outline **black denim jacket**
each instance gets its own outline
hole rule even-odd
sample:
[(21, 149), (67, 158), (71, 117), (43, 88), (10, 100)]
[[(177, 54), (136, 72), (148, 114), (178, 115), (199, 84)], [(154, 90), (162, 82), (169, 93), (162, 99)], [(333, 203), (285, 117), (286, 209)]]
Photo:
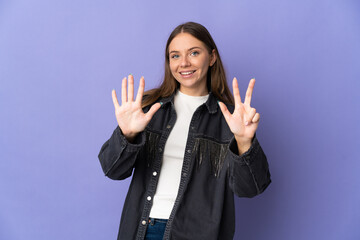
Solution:
[[(233, 239), (235, 224), (234, 193), (240, 197), (253, 197), (264, 191), (271, 181), (266, 157), (255, 136), (252, 145), (247, 152), (239, 156), (235, 139), (228, 126), (217, 103), (217, 99), (210, 92), (207, 102), (197, 108), (192, 118), (189, 129), (184, 129), (188, 134), (178, 194), (165, 230), (164, 239), (185, 240), (185, 239), (208, 240), (219, 239), (224, 240)], [(173, 96), (161, 100), (162, 106), (156, 113), (144, 131), (137, 136), (134, 143), (129, 143), (122, 134), (119, 126), (115, 129), (110, 139), (103, 144), (98, 157), (105, 175), (114, 180), (120, 180), (131, 176), (134, 168), (133, 176), (123, 208), (118, 239), (123, 240), (144, 239), (152, 203), (160, 173), (164, 147), (170, 132), (176, 120), (176, 114), (173, 103)], [(228, 106), (229, 111), (233, 111), (233, 106)], [(144, 108), (145, 112), (150, 108)]]

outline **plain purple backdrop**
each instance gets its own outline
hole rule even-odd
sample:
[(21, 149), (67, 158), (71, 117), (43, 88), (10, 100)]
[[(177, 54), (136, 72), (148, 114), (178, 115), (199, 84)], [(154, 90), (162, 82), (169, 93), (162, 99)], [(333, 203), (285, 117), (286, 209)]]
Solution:
[(251, 199), (236, 199), (236, 228), (235, 239), (275, 240), (302, 239), (352, 240), (360, 239), (360, 153), (359, 130), (360, 112), (360, 1), (338, 0), (208, 1), (125, 1), (105, 0), (101, 1), (77, 0), (50, 1), (42, 0), (27, 1), (23, 0), (12, 1), (2, 0), (0, 4), (0, 170), (0, 239), (9, 240), (32, 239), (42, 240), (85, 239), (116, 239), (123, 204), (130, 180), (112, 181), (104, 176), (97, 158), (101, 146), (110, 136), (116, 125), (111, 97), (111, 89), (121, 90), (121, 79), (131, 72), (137, 80), (144, 75), (147, 90), (158, 85), (163, 73), (165, 43), (172, 29), (179, 24), (188, 21), (196, 21), (206, 26), (217, 44), (230, 81), (235, 75), (238, 79), (242, 95), (251, 77), (257, 80), (253, 97), (253, 105), (262, 116), (258, 131), (258, 137), (268, 157), (273, 182), (263, 194)]

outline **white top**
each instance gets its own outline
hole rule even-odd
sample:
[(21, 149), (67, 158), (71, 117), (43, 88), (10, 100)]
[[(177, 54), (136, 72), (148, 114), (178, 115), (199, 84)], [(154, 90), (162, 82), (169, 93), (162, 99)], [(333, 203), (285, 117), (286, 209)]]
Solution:
[(174, 106), (177, 114), (177, 118), (172, 130), (170, 133), (165, 145), (163, 159), (159, 178), (155, 194), (153, 198), (153, 203), (150, 214), (151, 218), (169, 219), (173, 207), (177, 196), (180, 183), (183, 161), (189, 128), (189, 127), (194, 111), (207, 100), (209, 95), (203, 96), (190, 96), (178, 91), (177, 92), (174, 97)]

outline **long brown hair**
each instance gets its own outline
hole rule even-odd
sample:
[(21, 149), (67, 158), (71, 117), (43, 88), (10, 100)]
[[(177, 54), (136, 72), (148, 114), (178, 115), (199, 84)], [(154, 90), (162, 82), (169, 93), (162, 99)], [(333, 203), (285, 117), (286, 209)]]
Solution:
[(166, 45), (165, 54), (165, 72), (163, 81), (159, 88), (152, 89), (144, 93), (144, 98), (142, 104), (143, 108), (144, 107), (153, 103), (162, 97), (168, 97), (174, 93), (178, 89), (180, 84), (176, 80), (173, 76), (170, 69), (169, 62), (169, 46), (172, 40), (180, 33), (188, 33), (199, 40), (203, 42), (207, 49), (210, 55), (214, 49), (216, 57), (215, 63), (209, 68), (207, 76), (207, 86), (216, 97), (219, 100), (226, 103), (233, 104), (234, 102), (233, 97), (231, 93), (227, 84), (225, 71), (217, 48), (215, 42), (206, 28), (200, 24), (193, 22), (187, 22), (176, 27), (172, 32), (169, 37)]

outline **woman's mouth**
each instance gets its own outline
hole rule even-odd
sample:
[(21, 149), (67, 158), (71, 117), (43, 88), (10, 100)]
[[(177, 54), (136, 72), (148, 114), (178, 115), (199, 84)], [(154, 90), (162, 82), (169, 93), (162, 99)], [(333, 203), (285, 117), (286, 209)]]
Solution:
[(180, 72), (180, 75), (183, 77), (187, 78), (192, 76), (193, 74), (193, 72), (194, 74), (196, 70), (192, 70), (194, 71), (184, 71)]

